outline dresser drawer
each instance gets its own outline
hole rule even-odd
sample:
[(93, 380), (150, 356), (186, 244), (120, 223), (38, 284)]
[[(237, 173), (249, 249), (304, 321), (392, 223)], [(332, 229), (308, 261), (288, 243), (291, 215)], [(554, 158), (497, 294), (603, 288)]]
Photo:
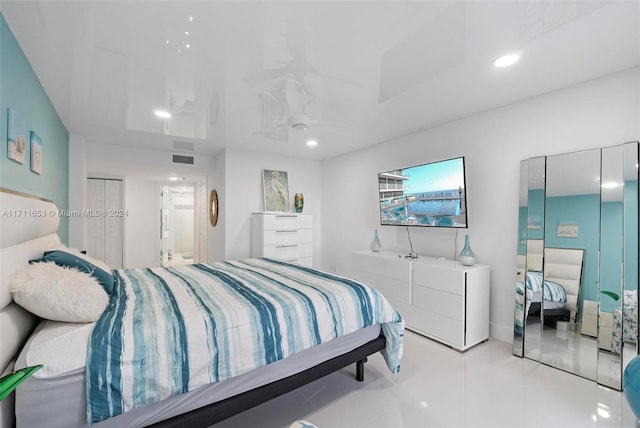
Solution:
[(396, 258), (384, 257), (377, 253), (364, 254), (360, 253), (352, 253), (352, 265), (353, 269), (401, 282), (407, 282), (410, 275), (411, 266), (410, 262), (400, 258)]
[(263, 252), (262, 257), (284, 260), (289, 260), (312, 257), (312, 243), (303, 243), (301, 244), (291, 244), (269, 245), (265, 245), (263, 248)]
[(354, 278), (375, 288), (385, 296), (386, 298), (398, 301), (406, 304), (410, 304), (410, 285), (406, 282), (396, 280), (369, 273), (364, 271), (356, 270), (354, 273)]
[(308, 214), (293, 214), (283, 213), (281, 214), (263, 214), (259, 216), (262, 217), (262, 225), (263, 229), (296, 229), (312, 228), (312, 216)]
[[(462, 271), (445, 267), (441, 268), (435, 263), (429, 264), (413, 263), (412, 284), (445, 292), (460, 295), (464, 295), (465, 277), (465, 273)], [(445, 263), (453, 263), (451, 262), (442, 262)]]
[(277, 229), (265, 229), (263, 232), (263, 241), (264, 245), (277, 245), (284, 244), (307, 243), (312, 243), (312, 229), (290, 228), (279, 228)]
[(458, 295), (418, 286), (413, 288), (413, 304), (417, 307), (440, 316), (455, 320), (461, 323), (464, 321), (465, 302), (463, 296)]

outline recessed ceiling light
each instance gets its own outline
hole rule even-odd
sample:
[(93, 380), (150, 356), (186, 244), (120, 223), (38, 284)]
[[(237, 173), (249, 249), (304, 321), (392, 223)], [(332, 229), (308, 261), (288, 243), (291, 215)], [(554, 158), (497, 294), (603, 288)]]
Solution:
[(183, 181), (184, 179), (184, 177), (171, 176), (170, 178), (169, 176), (169, 180), (172, 181)]
[(502, 56), (498, 58), (494, 61), (494, 66), (500, 68), (502, 68), (510, 66), (516, 63), (520, 58), (520, 54), (518, 53), (511, 53)]
[(157, 117), (165, 119), (170, 118), (171, 118), (171, 113), (165, 110), (159, 109), (154, 109), (153, 112)]
[(188, 20), (189, 22), (193, 22), (194, 21), (194, 17), (193, 16), (189, 16)]
[(306, 143), (306, 145), (311, 147), (316, 146), (317, 146), (318, 142), (315, 140), (308, 140)]
[(183, 33), (188, 36), (190, 34), (188, 33), (190, 32), (186, 31)]

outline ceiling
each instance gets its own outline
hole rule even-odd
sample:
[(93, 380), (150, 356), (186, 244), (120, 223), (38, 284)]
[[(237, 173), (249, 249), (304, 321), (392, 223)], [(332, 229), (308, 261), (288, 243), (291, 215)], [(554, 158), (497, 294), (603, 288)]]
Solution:
[[(246, 150), (311, 159), (324, 159), (628, 68), (640, 65), (640, 4), (635, 1), (439, 1), (354, 1), (241, 2), (209, 1), (2, 1), (2, 12), (69, 132), (84, 136), (88, 142), (131, 145), (177, 152), (186, 151), (212, 155), (226, 148)], [(287, 124), (292, 106), (303, 105), (311, 125), (304, 131), (291, 130)], [(498, 56), (514, 50), (522, 52), (522, 59), (511, 68), (497, 69), (491, 64)], [(171, 119), (155, 118), (152, 109), (171, 110)], [(303, 143), (311, 137), (319, 142), (314, 148)]]

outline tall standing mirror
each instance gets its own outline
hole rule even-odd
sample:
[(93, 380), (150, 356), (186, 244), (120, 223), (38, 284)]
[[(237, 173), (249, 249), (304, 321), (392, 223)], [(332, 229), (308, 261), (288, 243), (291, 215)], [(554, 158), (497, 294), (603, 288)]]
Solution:
[[(541, 279), (542, 271), (542, 241), (544, 230), (544, 206), (546, 157), (540, 157), (521, 161), (520, 174), (520, 189), (516, 279), (516, 304), (514, 324), (514, 335), (513, 354), (539, 360), (541, 355), (542, 315), (542, 298), (535, 285)], [(526, 343), (524, 335), (525, 329), (527, 332)]]
[(626, 331), (623, 326), (623, 342), (628, 342), (623, 357), (623, 370), (627, 365), (639, 353), (638, 310), (638, 292), (640, 287), (639, 278), (639, 245), (638, 238), (639, 214), (639, 198), (640, 194), (638, 186), (639, 174), (640, 150), (638, 142), (625, 144), (623, 165), (624, 171), (624, 263), (624, 278), (623, 322), (627, 322)]
[(623, 370), (630, 360), (637, 355), (638, 341), (638, 142), (616, 146), (525, 160), (521, 165), (521, 190), (520, 195), (513, 353), (584, 377), (613, 388), (620, 389)]
[(524, 357), (524, 333), (525, 311), (526, 304), (525, 300), (526, 296), (525, 288), (526, 266), (527, 217), (528, 205), (528, 160), (522, 160), (520, 167), (519, 194), (518, 237), (516, 267), (516, 298), (514, 320), (514, 329), (513, 354), (520, 357)]
[[(621, 389), (622, 363), (621, 352), (623, 344), (619, 340), (613, 344), (614, 332), (614, 324), (621, 321), (620, 313), (622, 307), (624, 283), (623, 276), (623, 264), (624, 232), (623, 198), (624, 192), (623, 163), (623, 146), (616, 146), (602, 149), (601, 188), (601, 203), (600, 276), (599, 289), (600, 295), (598, 335), (598, 347), (599, 351), (597, 379), (599, 383), (617, 389)], [(616, 322), (613, 318), (620, 318)]]
[(600, 227), (600, 148), (547, 157), (547, 172), (546, 181), (543, 283), (544, 321), (542, 363), (595, 380), (597, 364), (597, 340), (581, 333), (581, 324), (585, 299), (597, 302), (598, 286), (598, 262)]

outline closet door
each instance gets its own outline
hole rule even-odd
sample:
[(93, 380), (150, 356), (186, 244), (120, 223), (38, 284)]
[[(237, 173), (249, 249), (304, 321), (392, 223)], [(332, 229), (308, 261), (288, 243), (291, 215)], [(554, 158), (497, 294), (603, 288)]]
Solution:
[(95, 258), (106, 262), (105, 251), (105, 236), (104, 232), (105, 226), (105, 218), (94, 214), (104, 211), (105, 189), (105, 180), (99, 179), (87, 179), (87, 211), (86, 215), (87, 239), (87, 254)]
[(122, 180), (105, 180), (105, 198), (104, 203), (106, 212), (104, 228), (105, 242), (105, 262), (114, 268), (123, 268), (123, 218), (122, 214), (123, 202)]
[(124, 218), (122, 214), (123, 202), (123, 186), (121, 180), (100, 179), (90, 178), (87, 183), (87, 229), (88, 243), (87, 252), (90, 256), (105, 262), (113, 268), (123, 268), (123, 223)]

